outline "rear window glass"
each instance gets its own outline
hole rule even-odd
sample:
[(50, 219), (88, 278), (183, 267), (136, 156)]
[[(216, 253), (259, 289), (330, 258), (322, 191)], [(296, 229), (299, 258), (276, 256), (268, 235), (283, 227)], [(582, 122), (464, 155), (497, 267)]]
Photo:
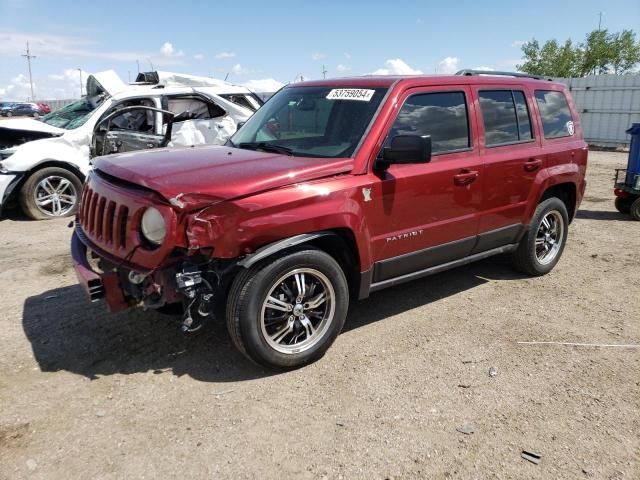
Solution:
[(539, 90), (535, 92), (535, 96), (541, 116), (545, 138), (554, 138), (574, 135), (574, 126), (568, 104), (564, 93), (556, 91), (549, 91)]
[(485, 129), (485, 145), (492, 146), (532, 140), (531, 123), (524, 93), (520, 91), (501, 90), (483, 91), (479, 92), (480, 105)]
[(439, 92), (435, 93), (416, 94), (407, 99), (399, 113), (389, 133), (388, 140), (397, 135), (431, 135), (432, 149), (433, 154), (464, 149), (470, 147), (467, 107), (464, 92)]

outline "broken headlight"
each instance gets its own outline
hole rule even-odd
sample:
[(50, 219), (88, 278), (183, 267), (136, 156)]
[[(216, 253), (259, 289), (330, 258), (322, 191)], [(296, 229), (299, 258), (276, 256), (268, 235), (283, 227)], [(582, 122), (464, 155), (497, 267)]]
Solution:
[(141, 231), (145, 239), (155, 245), (161, 245), (164, 241), (167, 231), (166, 223), (161, 213), (156, 209), (152, 207), (146, 209), (142, 217), (141, 224)]

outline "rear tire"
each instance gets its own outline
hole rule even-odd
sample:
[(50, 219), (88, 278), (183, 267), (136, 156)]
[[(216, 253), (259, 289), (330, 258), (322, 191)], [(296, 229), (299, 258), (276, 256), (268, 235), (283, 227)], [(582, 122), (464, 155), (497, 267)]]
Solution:
[(630, 213), (630, 209), (634, 199), (620, 197), (616, 197), (615, 200), (615, 208), (621, 213), (625, 214), (629, 214)]
[(82, 182), (77, 176), (68, 170), (58, 167), (46, 167), (31, 174), (21, 189), (19, 197), (20, 204), (26, 215), (35, 220), (43, 220), (74, 215), (77, 211), (82, 189)]
[(263, 366), (279, 369), (292, 369), (314, 362), (322, 356), (338, 336), (345, 322), (349, 301), (349, 291), (346, 278), (340, 266), (331, 256), (320, 250), (305, 248), (268, 259), (240, 272), (232, 284), (227, 301), (226, 319), (229, 333), (236, 347), (251, 360)]
[(629, 213), (634, 220), (640, 221), (640, 197), (639, 197), (631, 204)]
[(528, 228), (512, 258), (513, 263), (516, 269), (533, 276), (541, 276), (551, 271), (558, 262), (563, 252), (566, 242), (569, 222), (566, 206), (560, 199), (554, 197), (545, 200), (538, 205)]

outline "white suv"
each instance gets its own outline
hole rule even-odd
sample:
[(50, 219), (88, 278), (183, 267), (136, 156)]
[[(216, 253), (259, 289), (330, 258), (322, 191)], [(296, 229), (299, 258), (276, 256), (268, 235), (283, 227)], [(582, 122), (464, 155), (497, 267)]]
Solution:
[(136, 83), (130, 85), (124, 84), (113, 70), (90, 75), (87, 81), (87, 95), (80, 100), (44, 116), (40, 120), (28, 119), (0, 120), (0, 214), (6, 205), (17, 199), (25, 214), (35, 220), (72, 215), (76, 212), (84, 179), (91, 167), (90, 159), (95, 156), (143, 149), (165, 147), (183, 147), (206, 144), (223, 144), (262, 104), (261, 99), (244, 87), (209, 78), (163, 72), (150, 72), (139, 75)]

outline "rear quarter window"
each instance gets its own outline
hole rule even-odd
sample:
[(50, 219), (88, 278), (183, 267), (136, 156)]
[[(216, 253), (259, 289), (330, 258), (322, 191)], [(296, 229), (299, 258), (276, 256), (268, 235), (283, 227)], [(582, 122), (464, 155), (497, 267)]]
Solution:
[(574, 131), (573, 121), (567, 100), (563, 92), (557, 91), (535, 90), (535, 96), (543, 126), (544, 138), (556, 138), (569, 136), (573, 135)]

